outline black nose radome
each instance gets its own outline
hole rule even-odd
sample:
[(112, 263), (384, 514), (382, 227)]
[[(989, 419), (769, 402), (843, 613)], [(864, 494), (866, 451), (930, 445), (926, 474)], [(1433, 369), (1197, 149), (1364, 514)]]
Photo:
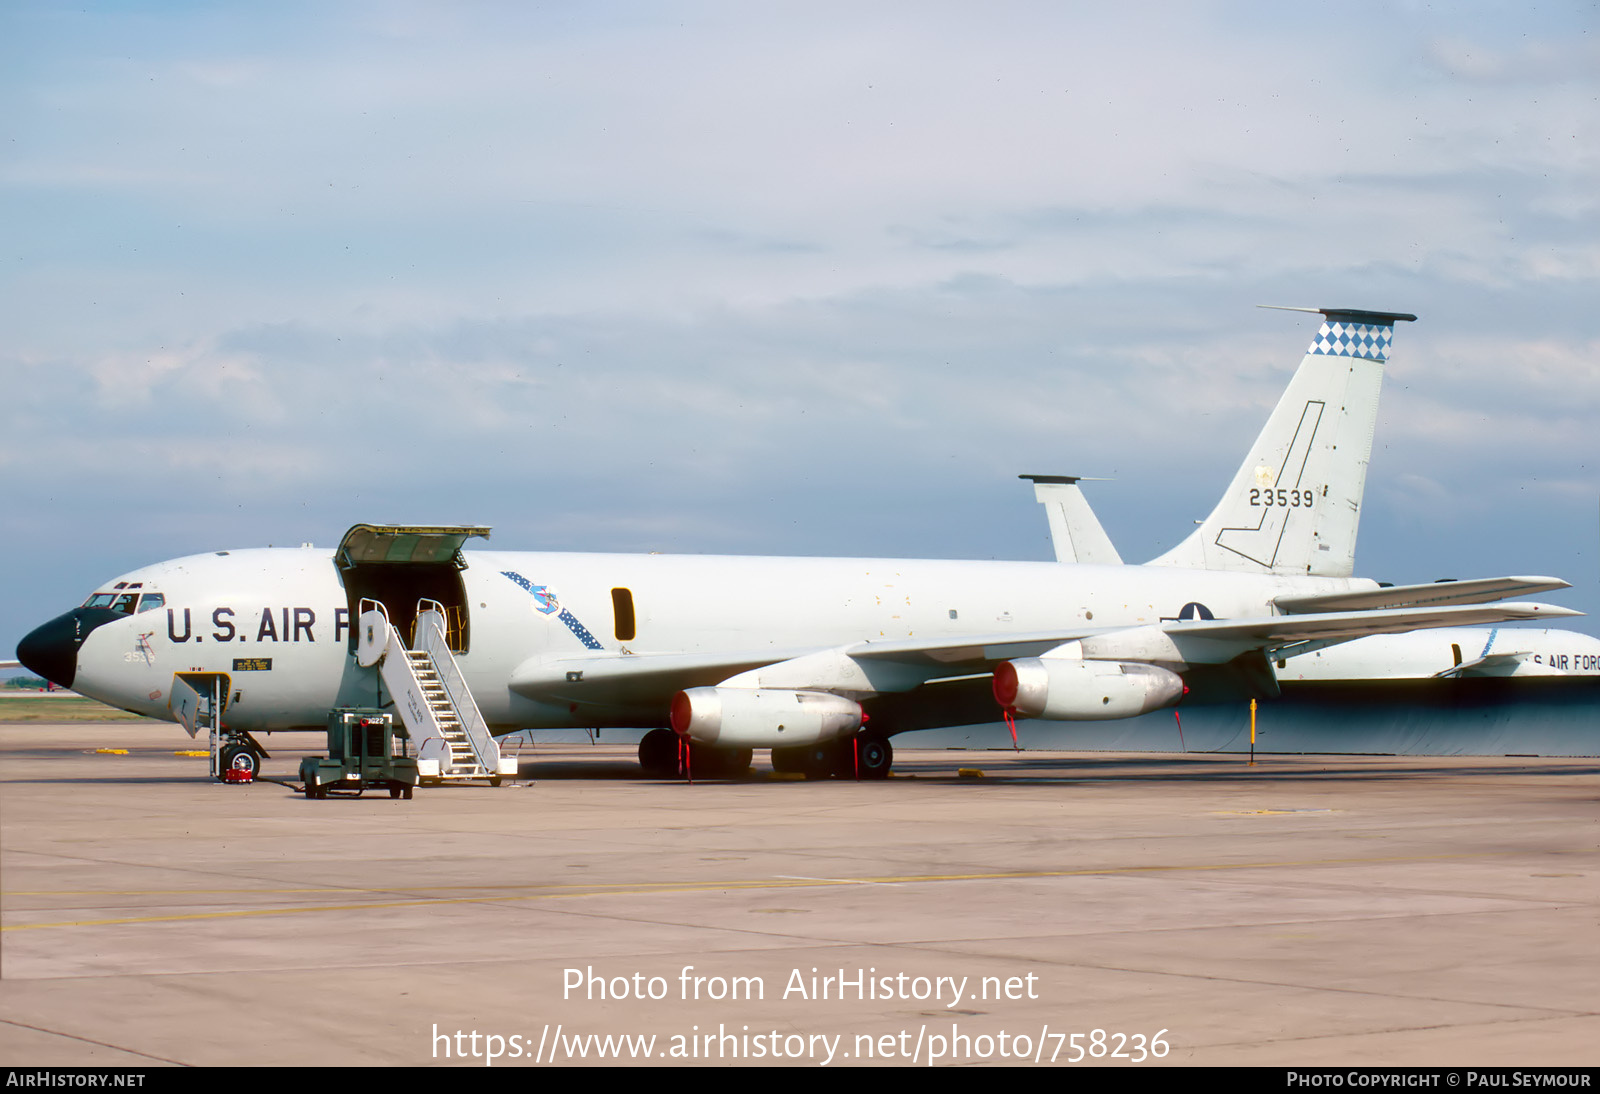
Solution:
[(100, 608), (77, 608), (42, 625), (25, 636), (17, 646), (17, 659), (29, 670), (62, 687), (71, 688), (75, 676), (77, 653), (88, 634), (98, 626), (123, 618), (123, 614)]

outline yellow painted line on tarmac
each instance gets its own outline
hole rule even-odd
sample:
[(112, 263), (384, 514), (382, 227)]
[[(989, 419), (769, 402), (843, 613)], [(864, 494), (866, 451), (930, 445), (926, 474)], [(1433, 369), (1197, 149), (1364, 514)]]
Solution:
[[(201, 912), (3, 925), (0, 932), (53, 928), (109, 926), (329, 912), (358, 911), (599, 896), (669, 894), (738, 890), (762, 890), (844, 886), (926, 884), (968, 881), (1034, 880), (1086, 876), (1131, 875), (1358, 865), (1362, 866), (1502, 857), (1526, 852), (1506, 851), (1470, 854), (1323, 859), (1245, 863), (1103, 867), (1068, 870), (906, 875), (857, 878), (773, 878), (741, 880), (556, 886), (505, 886), (519, 891), (512, 893), (312, 905), (293, 907), (231, 909)], [(353, 892), (349, 890), (175, 890), (119, 893), (108, 891), (5, 893), (9, 896), (208, 895), (265, 896), (312, 892)], [(492, 887), (450, 886), (431, 891), (451, 892)]]

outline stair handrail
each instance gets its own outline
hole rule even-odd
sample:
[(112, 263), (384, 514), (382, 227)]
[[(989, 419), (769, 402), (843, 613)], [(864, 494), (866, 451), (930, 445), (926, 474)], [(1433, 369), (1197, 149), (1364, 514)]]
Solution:
[(447, 622), (443, 605), (434, 600), (424, 598), (418, 600), (415, 648), (420, 648), (429, 654), (440, 682), (454, 706), (469, 743), (480, 765), (492, 774), (498, 773), (499, 749), (449, 648), (446, 628)]
[[(355, 654), (358, 663), (365, 667), (371, 667), (382, 661), (390, 645), (394, 643), (395, 633), (384, 602), (370, 598), (361, 598), (358, 602), (357, 618), (354, 620), (356, 640)], [(376, 635), (369, 644), (360, 628), (365, 616), (374, 611), (379, 615), (383, 622), (385, 632), (383, 642), (376, 642)]]

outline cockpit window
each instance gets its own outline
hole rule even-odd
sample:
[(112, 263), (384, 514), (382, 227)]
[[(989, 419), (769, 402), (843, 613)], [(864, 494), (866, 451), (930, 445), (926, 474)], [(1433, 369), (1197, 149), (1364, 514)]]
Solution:
[[(82, 607), (107, 609), (124, 614), (134, 614), (141, 598), (138, 592), (108, 592), (92, 594)], [(144, 611), (164, 605), (164, 599), (161, 594), (150, 594), (144, 597), (145, 603)]]
[(140, 601), (138, 611), (142, 613), (164, 606), (164, 595), (159, 593), (152, 593), (148, 594), (144, 594)]

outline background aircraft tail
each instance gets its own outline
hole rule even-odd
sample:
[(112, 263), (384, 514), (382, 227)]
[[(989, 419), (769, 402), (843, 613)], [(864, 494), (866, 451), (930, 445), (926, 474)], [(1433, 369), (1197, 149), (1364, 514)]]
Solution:
[(1344, 309), (1284, 309), (1321, 313), (1326, 319), (1290, 383), (1218, 505), (1196, 531), (1176, 547), (1149, 564), (1243, 572), (1344, 577), (1352, 574), (1359, 515), (1375, 426), (1383, 367), (1388, 358), (1395, 322), (1416, 320), (1414, 315)]

